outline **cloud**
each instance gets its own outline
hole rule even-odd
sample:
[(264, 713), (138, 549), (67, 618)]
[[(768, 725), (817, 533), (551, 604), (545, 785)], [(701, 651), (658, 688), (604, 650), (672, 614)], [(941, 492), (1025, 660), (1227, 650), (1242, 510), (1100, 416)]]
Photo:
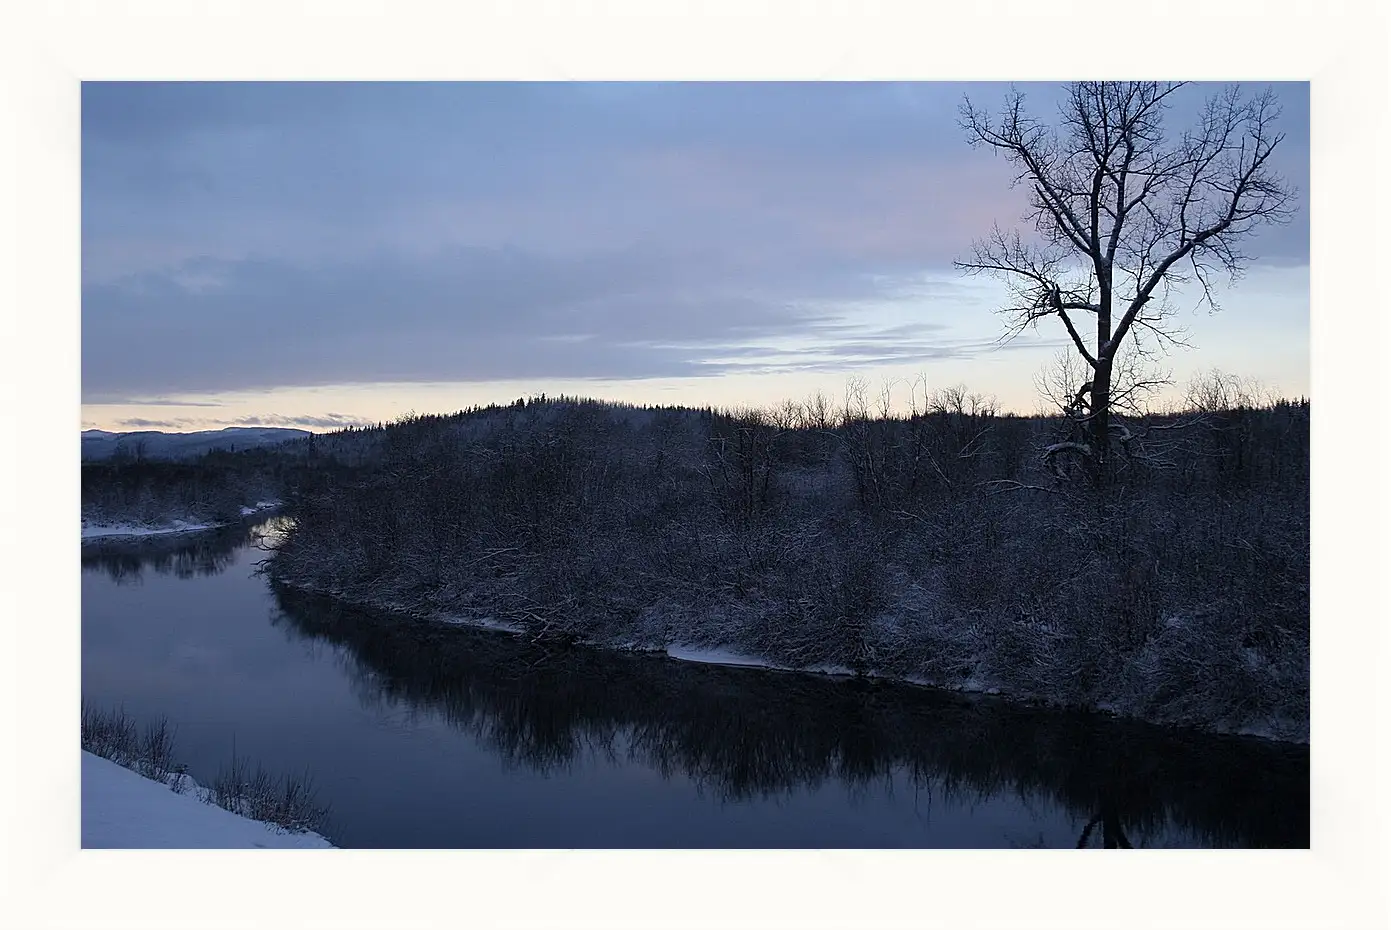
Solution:
[(161, 420), (142, 418), (127, 418), (118, 421), (121, 426), (137, 429), (179, 429), (193, 424), (197, 421), (187, 419)]
[[(84, 398), (156, 396), (146, 403), (177, 405), (180, 393), (351, 383), (707, 376), (719, 374), (773, 341), (802, 347), (761, 362), (784, 370), (828, 360), (964, 357), (993, 350), (967, 337), (998, 330), (981, 293), (951, 281), (950, 262), (996, 222), (1013, 226), (1025, 207), (1005, 161), (967, 148), (955, 120), (963, 93), (986, 102), (1003, 96), (1000, 84), (88, 84), (83, 85), (83, 258), (82, 363)], [(1307, 177), (1308, 85), (1280, 85), (1291, 132), (1277, 154), (1297, 184)], [(1305, 214), (1261, 236), (1249, 250), (1267, 264), (1308, 262), (1308, 223)], [(890, 334), (906, 312), (939, 330)], [(1050, 88), (1029, 89), (1041, 113), (1050, 111)], [(1176, 106), (1175, 128), (1192, 115)]]
[(336, 413), (328, 413), (316, 416), (307, 415), (289, 416), (274, 414), (251, 415), (237, 418), (230, 424), (238, 426), (292, 427), (314, 427), (336, 429), (346, 428), (352, 426), (371, 426), (374, 422), (362, 418)]
[(721, 374), (743, 374), (804, 373), (833, 374), (879, 366), (905, 366), (945, 360), (967, 360), (1002, 351), (1054, 349), (1069, 344), (1066, 339), (1031, 337), (1012, 340), (870, 338), (832, 343), (815, 348), (792, 351), (757, 347), (741, 347), (711, 366), (711, 372)]
[[(383, 255), (375, 260), (314, 268), (267, 260), (235, 262), (201, 260), (167, 274), (151, 273), (83, 286), (83, 389), (92, 397), (231, 390), (274, 386), (400, 381), (479, 381), (534, 377), (612, 378), (667, 377), (706, 373), (711, 356), (768, 338), (839, 339), (846, 322), (837, 302), (876, 300), (893, 291), (888, 279), (833, 267), (807, 269), (794, 262), (637, 248), (561, 257), (517, 249), (455, 249), (421, 261)], [(186, 285), (189, 275), (220, 281), (217, 287)]]
[(85, 406), (166, 406), (189, 407), (220, 407), (223, 403), (207, 401), (190, 401), (162, 398), (117, 398), (105, 400), (85, 402)]
[[(722, 241), (764, 249), (802, 238), (881, 256), (908, 255), (929, 264), (946, 262), (995, 220), (1012, 225), (1022, 211), (1024, 193), (1011, 188), (1007, 162), (968, 148), (957, 124), (957, 106), (966, 95), (990, 109), (1005, 95), (1003, 84), (919, 83), (654, 84), (636, 87), (563, 84), (105, 84), (88, 82), (82, 87), (84, 266), (91, 275), (160, 267), (205, 254), (230, 259), (261, 255), (296, 261), (391, 249), (412, 250), (459, 245), (560, 249), (657, 241), (669, 245)], [(1285, 112), (1278, 168), (1308, 188), (1308, 84), (1277, 84)], [(1261, 237), (1260, 256), (1307, 256), (1307, 218)], [(1169, 122), (1174, 132), (1191, 123), (1212, 85), (1199, 84), (1176, 95)], [(1032, 111), (1049, 117), (1059, 96), (1058, 85), (1024, 85)]]
[[(251, 414), (230, 419), (186, 418), (157, 419), (142, 417), (130, 417), (117, 420), (115, 424), (123, 429), (139, 430), (154, 429), (184, 432), (221, 429), (229, 426), (340, 429), (352, 426), (369, 426), (375, 422), (365, 418), (346, 414), (331, 412), (317, 415)], [(90, 422), (84, 421), (84, 428), (92, 426)]]

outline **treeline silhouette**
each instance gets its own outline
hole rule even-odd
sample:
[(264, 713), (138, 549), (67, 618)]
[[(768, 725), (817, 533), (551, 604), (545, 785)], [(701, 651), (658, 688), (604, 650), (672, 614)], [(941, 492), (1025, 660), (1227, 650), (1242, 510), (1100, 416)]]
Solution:
[(103, 461), (84, 461), (80, 472), (83, 523), (100, 524), (158, 525), (178, 521), (221, 523), (239, 519), (242, 507), (253, 507), (259, 502), (276, 498), (292, 481), (292, 473), (300, 470), (294, 459), (264, 448), (237, 452), (215, 451), (190, 460), (149, 459), (123, 454)]
[(447, 626), (347, 605), (342, 601), (276, 585), (277, 623), (293, 634), (344, 646), (361, 698), (373, 707), (384, 702), (433, 713), (478, 737), (512, 763), (545, 772), (561, 770), (592, 752), (626, 755), (669, 775), (681, 774), (724, 799), (767, 797), (840, 780), (853, 790), (899, 774), (930, 800), (973, 801), (1003, 795), (1060, 805), (1079, 822), (1078, 845), (1149, 845), (1164, 841), (1217, 846), (1308, 847), (1308, 746), (1215, 736), (1078, 713), (1060, 713), (883, 682), (762, 673), (586, 648), (564, 648), (528, 643), (525, 638)]
[(958, 388), (932, 394), (905, 416), (853, 389), (839, 406), (821, 397), (768, 410), (645, 408), (571, 398), (540, 399), (440, 416), (409, 416), (393, 424), (315, 439), (320, 468), (297, 442), (303, 464), (285, 495), (295, 528), (268, 567), (274, 579), (365, 603), (510, 622), (535, 640), (661, 647), (675, 643), (729, 647), (795, 668), (828, 666), (955, 687), (994, 688), (1017, 697), (1209, 728), (1252, 728), (1298, 740), (1308, 733), (1309, 403), (1304, 401), (1218, 407), (1224, 398), (1164, 416), (1129, 418), (1114, 478), (1098, 486), (1057, 473), (1038, 450), (1067, 438), (1065, 419), (1001, 415), (985, 399)]

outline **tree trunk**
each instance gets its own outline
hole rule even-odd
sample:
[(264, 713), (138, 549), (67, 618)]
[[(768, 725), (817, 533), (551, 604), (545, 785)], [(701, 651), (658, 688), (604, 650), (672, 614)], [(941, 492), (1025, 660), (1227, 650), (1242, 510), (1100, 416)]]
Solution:
[(1096, 477), (1100, 480), (1106, 473), (1110, 442), (1109, 425), (1110, 388), (1112, 377), (1111, 359), (1099, 359), (1092, 381), (1089, 440), (1094, 454), (1094, 462)]

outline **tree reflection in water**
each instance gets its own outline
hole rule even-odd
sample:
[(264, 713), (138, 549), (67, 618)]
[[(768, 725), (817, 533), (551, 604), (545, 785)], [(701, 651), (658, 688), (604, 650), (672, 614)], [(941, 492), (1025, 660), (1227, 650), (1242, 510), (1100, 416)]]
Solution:
[(243, 523), (226, 527), (185, 533), (137, 537), (110, 537), (84, 541), (81, 551), (81, 563), (84, 571), (103, 571), (117, 584), (140, 584), (145, 570), (185, 579), (220, 574), (236, 560), (237, 552), (249, 544), (249, 527)]
[(432, 713), (477, 736), (509, 762), (543, 772), (560, 771), (589, 752), (612, 757), (621, 753), (668, 776), (679, 774), (726, 799), (767, 797), (836, 780), (854, 791), (905, 772), (917, 791), (951, 802), (1005, 795), (1061, 807), (1084, 826), (1077, 844), (1129, 849), (1176, 829), (1194, 846), (1308, 847), (1308, 747), (1176, 731), (1093, 715), (1039, 710), (901, 685), (680, 663), (661, 657), (582, 648), (541, 648), (518, 637), (391, 616), (278, 587), (276, 623), (292, 634), (339, 645), (362, 700)]
[(1077, 844), (1077, 848), (1086, 848), (1090, 836), (1099, 822), (1101, 825), (1101, 844), (1103, 848), (1133, 848), (1125, 835), (1114, 805), (1105, 805), (1100, 812), (1085, 825)]
[(158, 535), (97, 537), (83, 540), (81, 548), (81, 564), (84, 571), (102, 571), (118, 585), (141, 583), (145, 569), (183, 579), (221, 574), (234, 564), (241, 550), (250, 546), (269, 548), (278, 542), (288, 525), (286, 517), (261, 514), (240, 522), (207, 530)]

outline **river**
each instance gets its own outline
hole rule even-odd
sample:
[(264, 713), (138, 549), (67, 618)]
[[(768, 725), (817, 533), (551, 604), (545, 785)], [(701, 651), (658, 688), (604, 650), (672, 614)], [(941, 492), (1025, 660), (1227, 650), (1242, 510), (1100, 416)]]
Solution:
[(325, 833), (337, 846), (378, 848), (543, 848), (1234, 847), (1309, 846), (1309, 747), (1183, 732), (1092, 715), (1040, 710), (909, 686), (681, 662), (661, 656), (533, 645), (511, 634), (423, 623), (272, 587), (254, 569), (265, 555), (248, 524), (211, 532), (84, 544), (82, 552), (82, 687), (84, 700), (99, 709), (121, 708), (140, 721), (166, 716), (176, 729), (176, 753), (197, 780), (209, 785), (234, 751), (278, 772), (309, 772), (331, 811)]

